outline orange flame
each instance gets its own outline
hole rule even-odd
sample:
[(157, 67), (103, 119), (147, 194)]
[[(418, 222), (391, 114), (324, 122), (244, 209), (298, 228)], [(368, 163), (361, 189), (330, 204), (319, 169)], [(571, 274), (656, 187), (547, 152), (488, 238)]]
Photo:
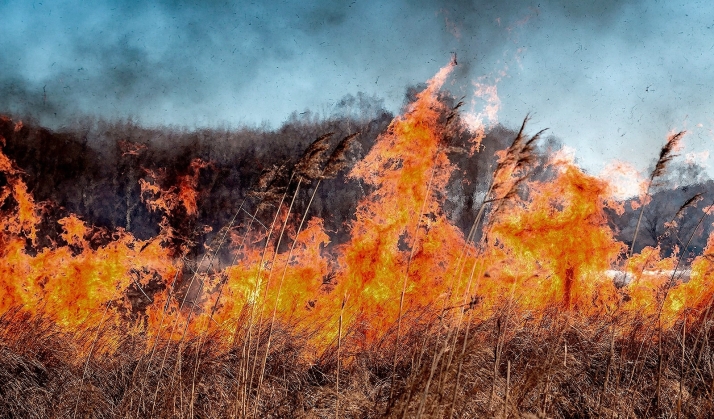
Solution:
[(528, 201), (521, 200), (503, 212), (494, 223), (492, 240), (502, 244), (498, 258), (505, 257), (508, 265), (497, 277), (492, 271), (491, 276), (507, 284), (516, 283), (516, 299), (525, 307), (532, 310), (557, 305), (566, 310), (578, 309), (587, 313), (599, 310), (597, 300), (609, 300), (614, 292), (612, 282), (603, 277), (603, 273), (612, 265), (624, 248), (622, 243), (616, 241), (612, 232), (608, 226), (604, 212), (605, 203), (609, 199), (608, 186), (605, 182), (586, 174), (570, 163), (558, 168), (559, 172), (554, 180), (549, 182), (534, 182), (529, 185)]
[[(351, 226), (351, 241), (342, 249), (339, 264), (341, 270), (334, 296), (350, 295), (348, 307), (351, 312), (369, 317), (368, 339), (382, 333), (395, 323), (400, 314), (400, 294), (405, 283), (406, 311), (423, 309), (433, 303), (433, 297), (445, 291), (447, 270), (463, 245), (463, 235), (445, 219), (436, 194), (444, 189), (453, 170), (441, 142), (442, 134), (438, 119), (443, 106), (437, 99), (437, 92), (453, 68), (453, 63), (440, 70), (403, 116), (394, 120), (366, 157), (356, 165), (350, 175), (363, 180), (374, 187), (373, 192), (358, 204), (355, 222)], [(338, 312), (341, 299), (333, 298), (329, 309), (333, 318)]]
[[(0, 193), (0, 312), (19, 306), (27, 310), (44, 313), (69, 330), (106, 316), (123, 327), (137, 323), (127, 291), (146, 288), (152, 280), (161, 285), (145, 298), (151, 300), (143, 325), (148, 332), (179, 339), (166, 318), (193, 323), (186, 330), (197, 334), (216, 324), (233, 331), (242, 327), (247, 308), (264, 320), (274, 311), (279, 321), (306, 328), (325, 327), (315, 343), (328, 345), (337, 334), (337, 318), (343, 316), (358, 326), (367, 344), (384, 335), (401, 320), (434, 319), (440, 310), (457, 307), (462, 301), (481, 315), (490, 315), (507, 297), (518, 309), (537, 314), (549, 308), (595, 316), (620, 310), (647, 315), (662, 315), (663, 325), (670, 325), (690, 311), (702, 310), (714, 300), (714, 288), (709, 280), (713, 271), (714, 238), (710, 237), (703, 255), (693, 261), (688, 279), (677, 277), (678, 259), (661, 257), (658, 248), (646, 248), (628, 260), (624, 288), (617, 290), (611, 274), (627, 250), (606, 222), (605, 208), (618, 208), (608, 181), (584, 173), (568, 159), (555, 158), (548, 164), (553, 176), (547, 180), (524, 181), (521, 156), (512, 149), (499, 153), (499, 168), (487, 196), (498, 210), (491, 210), (479, 240), (467, 239), (445, 214), (441, 205), (453, 168), (448, 158), (447, 130), (442, 117), (447, 110), (437, 94), (456, 63), (441, 68), (402, 116), (395, 118), (364, 159), (348, 175), (368, 184), (369, 193), (358, 204), (347, 244), (328, 252), (329, 237), (320, 218), (309, 219), (302, 231), (289, 225), (283, 238), (270, 226), (255, 232), (229, 226), (225, 230), (236, 263), (220, 267), (210, 249), (191, 278), (184, 277), (184, 264), (169, 247), (171, 231), (165, 222), (159, 236), (144, 241), (119, 228), (100, 247), (90, 239), (98, 230), (74, 214), (57, 221), (62, 230), (60, 243), (42, 248), (36, 245), (41, 212), (22, 179), (23, 172), (0, 150), (0, 170), (8, 181)], [(200, 208), (199, 174), (211, 164), (198, 159), (170, 186), (165, 171), (147, 171), (140, 183), (143, 198), (150, 209), (171, 218), (176, 212), (196, 218)], [(195, 281), (189, 305), (183, 305), (173, 286)], [(275, 226), (295, 218), (283, 204), (277, 211)], [(126, 143), (122, 145), (124, 155), (137, 155), (143, 147)], [(483, 126), (476, 133), (475, 143), (483, 139)], [(488, 91), (493, 104), (498, 104), (495, 90)], [(513, 192), (516, 184), (526, 188), (520, 195)]]

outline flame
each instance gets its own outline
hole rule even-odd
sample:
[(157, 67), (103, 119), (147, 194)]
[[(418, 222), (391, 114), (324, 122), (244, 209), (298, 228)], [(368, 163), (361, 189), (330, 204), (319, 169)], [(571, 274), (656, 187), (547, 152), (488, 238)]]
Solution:
[(623, 249), (623, 245), (614, 239), (614, 235), (608, 226), (604, 212), (605, 202), (609, 199), (608, 186), (605, 182), (586, 174), (571, 163), (560, 163), (554, 180), (547, 182), (533, 182), (528, 185), (529, 195), (527, 201), (520, 199), (501, 213), (493, 226), (491, 239), (500, 243), (502, 247), (494, 259), (504, 258), (503, 267), (494, 279), (501, 282), (500, 287), (514, 286), (516, 299), (526, 309), (535, 310), (554, 305), (566, 310), (579, 310), (589, 314), (599, 311), (598, 301), (610, 301), (614, 292), (614, 285), (601, 274), (611, 266)]
[[(167, 214), (172, 213), (177, 207), (182, 206), (188, 216), (196, 216), (198, 213), (198, 203), (199, 195), (197, 191), (198, 179), (201, 170), (210, 167), (210, 163), (202, 161), (201, 159), (196, 159), (191, 162), (189, 169), (190, 173), (179, 177), (178, 186), (171, 186), (165, 189), (161, 187), (161, 183), (166, 183), (166, 173), (162, 171), (157, 172), (150, 170), (146, 170), (148, 180), (144, 179), (139, 179), (142, 194), (147, 204), (152, 211), (161, 211)], [(131, 154), (139, 151), (130, 151)]]
[(32, 312), (41, 312), (53, 319), (64, 328), (72, 329), (102, 316), (105, 308), (112, 307), (117, 319), (121, 318), (120, 311), (128, 305), (124, 291), (134, 283), (145, 284), (154, 274), (169, 278), (176, 269), (167, 249), (160, 244), (165, 238), (161, 235), (147, 241), (138, 240), (121, 229), (114, 232), (106, 245), (95, 247), (89, 241), (95, 230), (73, 215), (57, 220), (63, 231), (60, 236), (67, 245), (41, 248), (34, 247), (41, 212), (21, 178), (22, 173), (16, 168), (5, 154), (0, 151), (0, 171), (7, 177), (9, 185), (4, 188), (0, 197), (4, 204), (13, 203), (13, 210), (2, 214), (0, 221), (0, 282), (4, 292), (0, 296), (0, 312), (18, 306)]
[[(379, 138), (369, 154), (354, 167), (349, 176), (361, 179), (375, 189), (357, 206), (356, 219), (351, 226), (351, 240), (342, 250), (338, 264), (341, 268), (334, 295), (349, 295), (348, 311), (357, 318), (369, 318), (369, 328), (365, 331), (368, 341), (389, 329), (403, 312), (423, 309), (433, 303), (433, 298), (444, 291), (448, 268), (463, 245), (463, 238), (459, 231), (447, 221), (439, 205), (438, 193), (444, 190), (453, 169), (447, 157), (438, 120), (443, 107), (437, 98), (437, 93), (454, 66), (453, 62), (440, 70), (402, 117), (396, 118)], [(332, 299), (328, 309), (334, 317), (342, 300)], [(406, 307), (400, 308), (400, 299), (403, 290)]]
[[(201, 172), (212, 169), (211, 163), (194, 159), (182, 174), (170, 179), (165, 170), (146, 170), (140, 184), (142, 198), (150, 210), (161, 212), (164, 217), (158, 236), (141, 241), (125, 230), (102, 231), (72, 214), (56, 222), (62, 231), (59, 242), (40, 248), (37, 236), (43, 213), (24, 183), (22, 171), (0, 150), (0, 170), (8, 182), (0, 191), (0, 313), (14, 307), (44, 314), (69, 331), (107, 318), (119, 331), (137, 327), (149, 334), (175, 339), (198, 335), (215, 326), (234, 334), (255, 324), (280, 322), (298, 328), (318, 330), (314, 344), (323, 348), (334, 341), (343, 318), (362, 334), (365, 346), (384, 336), (399, 323), (436, 320), (445, 311), (459, 314), (449, 319), (461, 319), (466, 309), (483, 319), (500, 308), (506, 298), (515, 309), (536, 315), (554, 307), (565, 312), (597, 317), (618, 310), (661, 318), (666, 328), (690, 312), (705, 309), (714, 298), (711, 282), (714, 238), (710, 237), (704, 254), (693, 260), (688, 278), (681, 278), (683, 270), (676, 256), (663, 258), (658, 248), (647, 247), (624, 262), (627, 249), (607, 223), (605, 208), (623, 210), (617, 200), (643, 182), (618, 192), (609, 176), (594, 177), (577, 168), (567, 150), (554, 156), (547, 165), (548, 178), (528, 181), (526, 167), (533, 162), (532, 143), (524, 139), (498, 154), (498, 166), (483, 204), (484, 218), (475, 223), (476, 234), (465, 236), (441, 208), (454, 166), (449, 162), (444, 103), (438, 93), (457, 63), (453, 62), (439, 70), (402, 116), (395, 118), (363, 160), (358, 162), (348, 175), (365, 183), (369, 192), (357, 205), (354, 221), (349, 226), (349, 241), (334, 249), (319, 217), (304, 220), (298, 227), (288, 196), (303, 193), (297, 180), (287, 186), (283, 202), (272, 210), (273, 225), (248, 220), (224, 227), (216, 236), (222, 241), (190, 264), (180, 258), (186, 251), (171, 248), (173, 232), (167, 220), (178, 215), (197, 218), (201, 203)], [(499, 103), (496, 89), (477, 86), (490, 105), (479, 117), (494, 121)], [(150, 304), (139, 317), (128, 294), (130, 290), (140, 290)], [(138, 155), (145, 147), (123, 142), (123, 155)], [(484, 125), (479, 122), (472, 142), (477, 145), (484, 137)], [(625, 282), (619, 290), (613, 281), (623, 264)], [(222, 245), (234, 262), (215, 261)], [(626, 173), (621, 165), (610, 168), (611, 176)], [(644, 206), (649, 198), (644, 193), (640, 200)]]

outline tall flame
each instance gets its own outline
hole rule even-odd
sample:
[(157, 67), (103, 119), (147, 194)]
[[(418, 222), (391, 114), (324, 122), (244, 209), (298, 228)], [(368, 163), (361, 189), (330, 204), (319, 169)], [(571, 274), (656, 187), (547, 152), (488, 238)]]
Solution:
[[(446, 218), (441, 210), (439, 194), (445, 189), (453, 168), (447, 157), (439, 118), (445, 106), (437, 99), (438, 90), (454, 67), (450, 64), (440, 70), (410, 106), (404, 116), (396, 118), (379, 138), (367, 156), (354, 167), (349, 176), (361, 179), (374, 189), (358, 204), (355, 221), (351, 224), (351, 240), (342, 250), (338, 264), (341, 270), (334, 295), (349, 296), (348, 310), (369, 319), (368, 338), (386, 331), (400, 316), (400, 295), (404, 283), (407, 304), (406, 311), (422, 309), (432, 304), (434, 297), (445, 291), (446, 277), (449, 268), (464, 243), (461, 233)], [(334, 314), (338, 312), (338, 299), (332, 299), (331, 309)]]
[[(171, 249), (171, 227), (164, 221), (160, 235), (141, 241), (125, 230), (106, 232), (104, 241), (91, 239), (102, 232), (73, 214), (57, 221), (62, 230), (59, 242), (41, 248), (36, 237), (42, 213), (23, 181), (23, 172), (0, 150), (0, 171), (8, 181), (0, 190), (0, 313), (16, 307), (46, 315), (68, 331), (106, 317), (121, 327), (138, 326), (148, 333), (176, 339), (184, 338), (175, 324), (185, 321), (187, 333), (198, 334), (216, 325), (233, 332), (243, 329), (248, 311), (256, 322), (267, 321), (273, 311), (278, 321), (305, 328), (325, 328), (314, 341), (319, 347), (332, 343), (344, 319), (363, 333), (365, 345), (374, 342), (402, 321), (429, 321), (462, 303), (485, 317), (496, 311), (506, 297), (521, 311), (537, 314), (553, 307), (563, 311), (594, 316), (619, 310), (663, 317), (663, 325), (670, 325), (690, 311), (704, 309), (714, 298), (711, 281), (714, 240), (711, 236), (704, 254), (693, 260), (688, 278), (682, 279), (680, 261), (674, 256), (663, 259), (658, 248), (647, 247), (627, 261), (627, 279), (618, 290), (608, 272), (621, 265), (627, 251), (606, 221), (605, 208), (617, 208), (612, 187), (603, 179), (586, 174), (567, 159), (555, 158), (550, 161), (548, 180), (529, 180), (525, 175), (537, 135), (527, 142), (521, 132), (511, 147), (499, 153), (499, 165), (482, 207), (491, 209), (473, 225), (482, 239), (464, 235), (449, 219), (442, 208), (448, 183), (454, 168), (448, 157), (446, 108), (438, 93), (455, 66), (454, 62), (439, 70), (402, 116), (395, 118), (363, 160), (357, 163), (348, 175), (365, 183), (368, 194), (358, 203), (348, 242), (335, 249), (329, 249), (329, 236), (317, 216), (296, 227), (289, 195), (303, 192), (297, 184), (318, 178), (301, 173), (286, 188), (284, 201), (275, 209), (273, 225), (259, 225), (251, 219), (220, 231), (236, 263), (215, 262), (217, 249), (210, 249), (201, 264), (180, 259), (187, 252)], [(162, 171), (147, 171), (140, 184), (145, 204), (169, 218), (176, 212), (195, 218), (200, 210), (199, 174), (211, 164), (195, 159), (173, 186), (168, 184)], [(148, 307), (139, 319), (129, 295), (130, 290), (142, 292)], [(126, 152), (140, 153), (139, 147)]]

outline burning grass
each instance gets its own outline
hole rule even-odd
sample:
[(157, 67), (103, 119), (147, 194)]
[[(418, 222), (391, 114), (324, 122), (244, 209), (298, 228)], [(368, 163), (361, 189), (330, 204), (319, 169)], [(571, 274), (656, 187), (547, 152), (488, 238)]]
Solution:
[[(63, 231), (53, 243), (39, 245), (44, 209), (28, 192), (21, 169), (1, 153), (0, 226), (0, 410), (8, 417), (491, 417), (710, 417), (714, 384), (710, 330), (714, 289), (710, 283), (714, 237), (692, 261), (676, 250), (666, 257), (657, 246), (633, 252), (643, 214), (641, 210), (630, 246), (616, 239), (605, 212), (622, 210), (605, 181), (586, 174), (560, 153), (540, 154), (537, 145), (542, 133), (527, 135), (527, 119), (508, 147), (501, 151), (466, 232), (453, 223), (444, 209), (454, 165), (450, 157), (480, 147), (484, 130), (477, 130), (467, 147), (453, 144), (454, 136), (471, 134), (458, 118), (458, 105), (449, 108), (437, 93), (456, 63), (442, 69), (401, 116), (394, 119), (366, 156), (349, 169), (349, 153), (360, 133), (337, 137), (333, 131), (319, 136), (296, 161), (268, 167), (203, 251), (197, 252), (175, 219), (194, 220), (201, 211), (200, 177), (212, 164), (195, 158), (172, 185), (164, 171), (147, 169), (140, 182), (142, 200), (161, 218), (159, 235), (141, 240), (122, 228), (110, 233), (94, 228), (72, 214), (57, 221)], [(347, 227), (347, 239), (333, 247), (323, 219), (308, 215), (319, 188), (345, 169), (367, 189)], [(681, 204), (668, 226), (690, 216), (699, 220), (689, 237), (677, 237), (685, 250), (712, 208), (698, 208), (699, 195)], [(665, 173), (682, 133), (666, 141), (640, 204), (646, 204), (653, 181)], [(143, 150), (130, 146), (132, 156)]]

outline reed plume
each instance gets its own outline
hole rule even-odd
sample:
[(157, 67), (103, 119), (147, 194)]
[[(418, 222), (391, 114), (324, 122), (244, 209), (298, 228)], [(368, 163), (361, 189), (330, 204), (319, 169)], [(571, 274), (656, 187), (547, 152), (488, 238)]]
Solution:
[[(659, 157), (654, 169), (651, 173), (649, 178), (644, 196), (645, 201), (648, 198), (655, 179), (663, 175), (669, 162), (677, 155), (672, 154), (677, 147), (682, 138), (686, 133), (686, 131), (681, 131), (670, 136), (660, 151)], [(643, 201), (640, 211), (634, 233), (629, 255), (630, 259), (633, 256), (636, 242), (644, 211), (644, 203)]]

